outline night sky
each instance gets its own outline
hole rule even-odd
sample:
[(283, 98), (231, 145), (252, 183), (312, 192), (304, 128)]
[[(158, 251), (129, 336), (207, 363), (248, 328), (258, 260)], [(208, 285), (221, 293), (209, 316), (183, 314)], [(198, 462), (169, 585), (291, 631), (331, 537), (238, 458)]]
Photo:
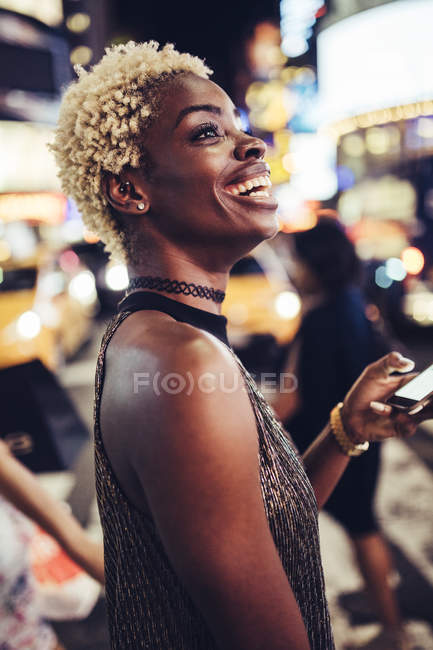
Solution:
[(146, 40), (153, 39), (162, 43), (173, 42), (180, 51), (187, 51), (206, 59), (207, 64), (214, 70), (213, 80), (223, 86), (228, 92), (232, 94), (234, 73), (242, 64), (242, 44), (258, 21), (269, 18), (279, 22), (279, 0), (220, 0), (214, 3), (196, 0), (189, 0), (185, 2), (170, 2), (154, 0), (150, 2), (135, 0), (112, 0), (112, 26), (113, 36), (126, 34), (135, 40)]

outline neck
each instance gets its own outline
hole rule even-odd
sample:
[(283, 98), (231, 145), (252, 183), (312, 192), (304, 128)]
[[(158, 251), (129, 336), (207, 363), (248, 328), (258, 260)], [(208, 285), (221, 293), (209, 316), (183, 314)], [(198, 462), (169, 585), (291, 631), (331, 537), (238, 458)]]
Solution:
[[(225, 292), (228, 280), (229, 269), (219, 270), (207, 270), (181, 254), (172, 254), (165, 255), (156, 261), (149, 259), (140, 264), (129, 265), (129, 274), (131, 279), (135, 277), (146, 276), (152, 276), (166, 278), (204, 286)], [(172, 294), (156, 291), (154, 293), (160, 293), (185, 304), (217, 314), (221, 314), (221, 304), (204, 298), (181, 294)]]

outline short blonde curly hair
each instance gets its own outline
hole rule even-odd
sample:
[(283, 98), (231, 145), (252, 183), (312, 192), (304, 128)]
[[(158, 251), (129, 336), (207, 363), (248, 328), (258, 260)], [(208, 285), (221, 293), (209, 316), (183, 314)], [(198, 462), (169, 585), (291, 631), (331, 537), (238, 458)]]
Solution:
[(81, 213), (85, 226), (99, 236), (114, 259), (126, 262), (128, 258), (128, 244), (125, 233), (102, 191), (102, 181), (105, 173), (120, 174), (125, 167), (137, 168), (144, 164), (142, 138), (138, 137), (151, 123), (159, 108), (158, 100), (162, 83), (181, 73), (189, 72), (206, 79), (213, 73), (200, 58), (175, 50), (173, 44), (167, 44), (160, 49), (157, 42), (136, 43), (131, 41), (126, 44), (118, 45), (106, 49), (103, 58), (88, 72), (81, 66), (74, 67), (79, 78), (69, 85), (63, 97), (54, 142), (50, 147), (54, 154), (59, 170), (58, 174), (64, 193), (74, 199)]

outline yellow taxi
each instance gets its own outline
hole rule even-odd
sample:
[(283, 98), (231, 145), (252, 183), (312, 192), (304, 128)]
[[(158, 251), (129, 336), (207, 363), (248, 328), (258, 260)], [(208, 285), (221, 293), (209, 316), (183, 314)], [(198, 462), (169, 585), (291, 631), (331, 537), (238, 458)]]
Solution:
[(94, 275), (80, 261), (73, 251), (68, 250), (58, 254), (39, 253), (30, 259), (16, 261), (0, 262), (0, 368), (24, 363), (33, 359), (39, 359), (48, 367), (54, 370), (62, 360), (72, 356), (89, 336), (92, 319), (97, 303)]
[(290, 283), (287, 273), (275, 252), (268, 243), (262, 244), (249, 255), (236, 263), (231, 272), (222, 311), (228, 320), (228, 337), (232, 345), (241, 358), (252, 371), (272, 368), (272, 356), (278, 355), (278, 349), (284, 348), (294, 337), (299, 327), (301, 303), (298, 295)]

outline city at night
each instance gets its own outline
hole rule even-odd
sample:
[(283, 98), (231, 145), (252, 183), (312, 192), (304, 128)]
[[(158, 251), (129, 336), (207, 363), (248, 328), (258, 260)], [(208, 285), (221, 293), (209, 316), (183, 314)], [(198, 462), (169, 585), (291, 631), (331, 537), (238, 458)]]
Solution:
[(0, 650), (433, 650), (433, 6), (433, 0), (223, 0), (214, 5), (197, 0), (152, 3), (135, 0), (0, 0), (0, 440)]

